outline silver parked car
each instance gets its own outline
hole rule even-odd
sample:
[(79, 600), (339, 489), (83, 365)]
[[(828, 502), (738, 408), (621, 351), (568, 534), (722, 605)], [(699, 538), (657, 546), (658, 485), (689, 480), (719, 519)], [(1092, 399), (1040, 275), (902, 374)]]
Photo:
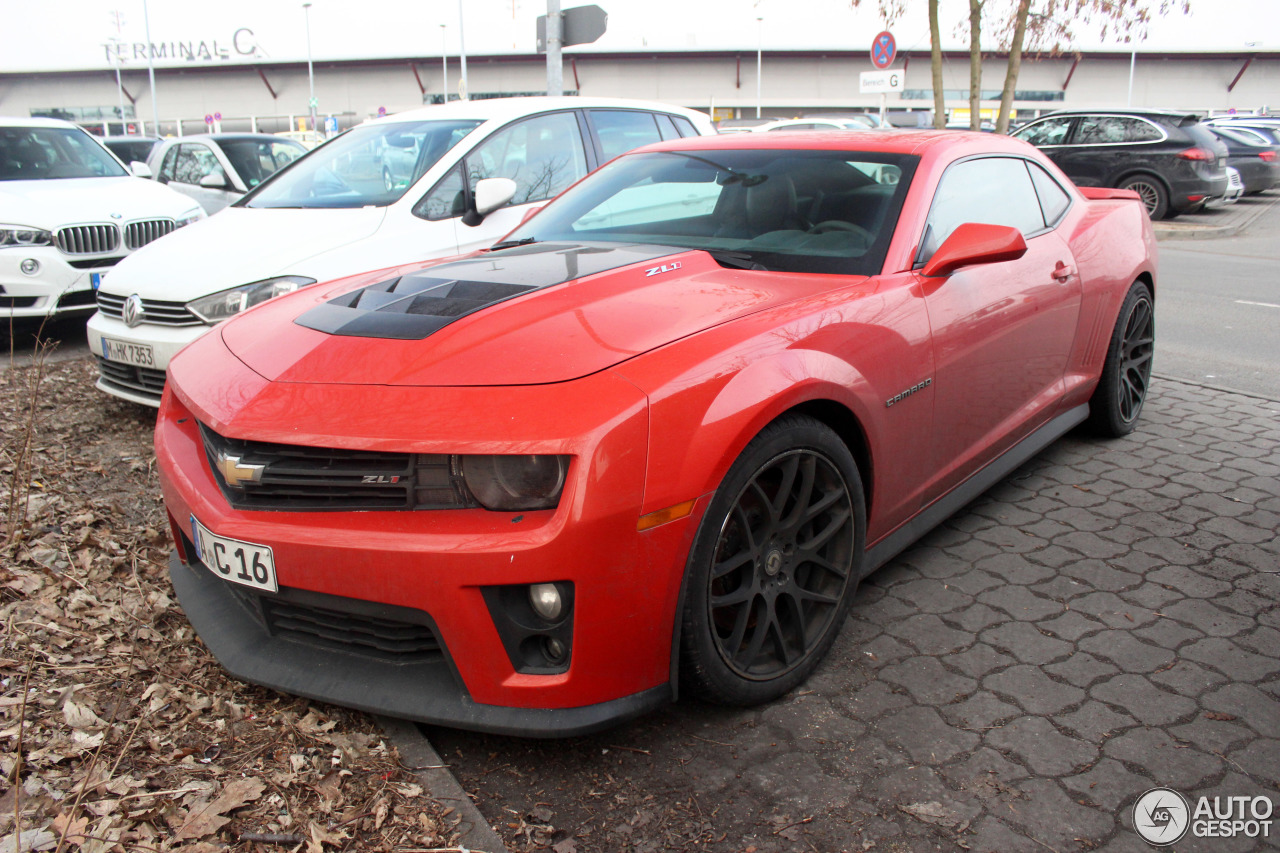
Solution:
[(307, 148), (297, 141), (269, 134), (235, 133), (217, 133), (168, 139), (153, 151), (147, 161), (155, 179), (196, 200), (211, 215), (229, 205), (275, 172), (307, 153)]

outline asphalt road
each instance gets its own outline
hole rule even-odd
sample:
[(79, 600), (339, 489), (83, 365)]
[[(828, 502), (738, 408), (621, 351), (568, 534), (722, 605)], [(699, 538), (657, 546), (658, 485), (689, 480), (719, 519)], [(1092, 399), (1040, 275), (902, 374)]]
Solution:
[(1160, 273), (1156, 303), (1157, 338), (1155, 372), (1159, 375), (1243, 392), (1280, 401), (1280, 239), (1280, 204), (1274, 203), (1239, 236), (1207, 240), (1169, 240), (1160, 243)]

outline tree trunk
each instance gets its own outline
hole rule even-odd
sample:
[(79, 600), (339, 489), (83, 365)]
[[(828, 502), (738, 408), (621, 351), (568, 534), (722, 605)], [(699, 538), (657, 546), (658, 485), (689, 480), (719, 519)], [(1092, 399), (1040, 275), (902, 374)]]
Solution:
[(928, 7), (931, 47), (932, 83), (934, 103), (934, 115), (933, 126), (939, 129), (944, 128), (947, 122), (945, 95), (943, 87), (942, 60), (938, 6), (940, 0), (929, 0)]
[(980, 107), (982, 78), (981, 57), (981, 17), (983, 0), (969, 0), (970, 13), (969, 17), (970, 27), (970, 96), (971, 130), (978, 131), (981, 127)]
[(1020, 68), (1021, 58), (1031, 0), (1020, 0), (1016, 11), (1015, 28), (1009, 50), (1007, 70), (996, 127), (996, 133), (1006, 134), (1009, 128), (1012, 104)]

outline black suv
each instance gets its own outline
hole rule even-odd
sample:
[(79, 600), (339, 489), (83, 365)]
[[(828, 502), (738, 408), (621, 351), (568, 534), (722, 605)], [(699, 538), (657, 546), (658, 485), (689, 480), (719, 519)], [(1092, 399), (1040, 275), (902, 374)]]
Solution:
[(1038, 118), (1011, 134), (1041, 149), (1079, 186), (1116, 187), (1138, 191), (1153, 221), (1200, 208), (1206, 201), (1223, 196), (1227, 190), (1226, 148), (1193, 113), (1155, 110), (1111, 110), (1107, 111), (1060, 111)]

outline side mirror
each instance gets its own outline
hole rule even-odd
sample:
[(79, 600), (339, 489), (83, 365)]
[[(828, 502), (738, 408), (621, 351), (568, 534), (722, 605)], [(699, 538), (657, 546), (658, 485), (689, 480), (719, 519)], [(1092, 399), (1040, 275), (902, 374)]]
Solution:
[(214, 173), (203, 176), (199, 182), (200, 187), (211, 189), (227, 189), (228, 183), (225, 176), (217, 173)]
[(963, 266), (991, 263), (1018, 259), (1026, 253), (1027, 247), (1021, 232), (1010, 226), (974, 223), (964, 223), (955, 228), (920, 271), (926, 277), (946, 276)]
[(153, 173), (145, 162), (137, 161), (132, 161), (129, 168), (132, 174), (137, 177), (149, 179), (153, 177)]
[(475, 206), (462, 215), (462, 224), (474, 228), (482, 222), (484, 218), (511, 200), (516, 195), (516, 182), (508, 178), (483, 178), (476, 182), (475, 197)]

